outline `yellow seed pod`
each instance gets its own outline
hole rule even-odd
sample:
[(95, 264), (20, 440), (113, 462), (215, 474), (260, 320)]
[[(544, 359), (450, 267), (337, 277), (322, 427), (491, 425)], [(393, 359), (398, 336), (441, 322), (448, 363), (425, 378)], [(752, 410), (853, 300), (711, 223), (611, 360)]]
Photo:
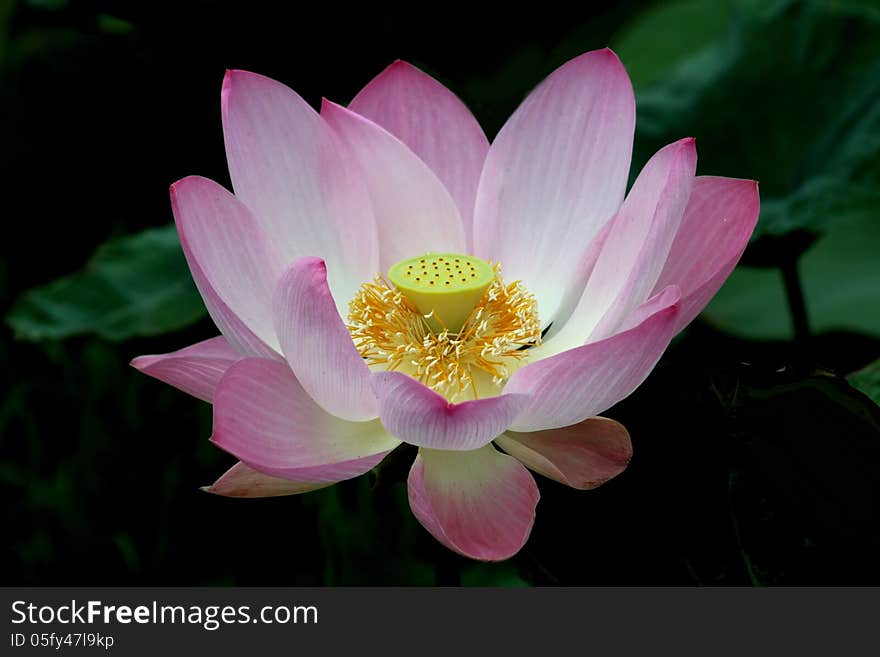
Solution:
[(482, 259), (466, 255), (442, 253), (430, 254), (401, 261), (391, 267), (388, 273), (389, 279), (427, 319), (429, 326), (436, 332), (447, 330), (452, 333), (457, 333), (494, 279), (495, 273), (491, 265)]

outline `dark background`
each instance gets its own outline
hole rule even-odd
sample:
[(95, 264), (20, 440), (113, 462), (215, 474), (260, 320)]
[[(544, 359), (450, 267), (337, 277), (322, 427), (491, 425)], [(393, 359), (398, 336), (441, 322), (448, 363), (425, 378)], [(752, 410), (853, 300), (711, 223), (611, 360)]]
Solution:
[[(527, 12), (421, 2), (404, 8), (247, 2), (79, 2), (75, 0), (0, 0), (0, 175), (3, 193), (0, 257), (0, 425), (0, 493), (4, 501), (0, 584), (197, 585), (425, 584), (461, 581), (466, 584), (878, 584), (880, 439), (877, 359), (880, 353), (880, 9), (875, 2), (649, 2), (585, 3), (574, 13), (536, 4)], [(519, 556), (504, 564), (475, 564), (438, 547), (407, 510), (404, 480), (412, 455), (395, 453), (376, 473), (305, 496), (262, 500), (227, 500), (199, 492), (235, 460), (209, 445), (210, 407), (129, 368), (132, 356), (169, 351), (216, 334), (188, 278), (170, 222), (167, 186), (194, 172), (228, 185), (220, 124), (219, 89), (225, 68), (243, 68), (282, 80), (315, 106), (322, 96), (344, 103), (389, 62), (403, 57), (440, 79), (465, 99), (491, 138), (530, 88), (568, 57), (611, 44), (632, 75), (639, 108), (634, 173), (659, 146), (685, 136), (697, 136), (701, 173), (760, 179), (762, 220), (741, 266), (706, 314), (677, 340), (644, 386), (607, 414), (629, 427), (636, 453), (628, 471), (597, 490), (579, 493), (544, 479), (533, 537)]]

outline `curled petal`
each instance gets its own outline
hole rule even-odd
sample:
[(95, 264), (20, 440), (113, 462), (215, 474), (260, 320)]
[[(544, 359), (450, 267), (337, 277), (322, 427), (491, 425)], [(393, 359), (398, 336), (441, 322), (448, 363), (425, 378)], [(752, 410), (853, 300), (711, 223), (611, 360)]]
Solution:
[(224, 337), (216, 337), (167, 354), (141, 356), (134, 359), (130, 364), (140, 371), (209, 403), (213, 401), (214, 392), (222, 376), (231, 365), (244, 357), (233, 349)]
[(442, 450), (474, 450), (486, 444), (505, 430), (522, 409), (527, 401), (527, 396), (522, 394), (507, 394), (455, 403), (449, 402), (442, 396), (406, 374), (398, 372), (381, 372), (373, 374), (373, 386), (379, 401), (380, 417), (383, 424), (391, 434), (410, 444)]
[(603, 417), (596, 417), (568, 427), (536, 432), (508, 432), (496, 439), (498, 446), (532, 470), (566, 485), (583, 490), (595, 488), (622, 472), (627, 466), (632, 456), (632, 445), (626, 428), (618, 422)]
[(320, 489), (333, 484), (293, 481), (264, 474), (253, 469), (239, 461), (227, 471), (211, 485), (202, 488), (205, 492), (228, 497), (254, 498), (273, 497), (300, 494)]
[(680, 314), (681, 298), (681, 289), (674, 285), (669, 285), (661, 290), (645, 302), (639, 306), (628, 316), (624, 320), (620, 327), (619, 332), (627, 331), (638, 326), (658, 312), (675, 304), (678, 308), (676, 318)]

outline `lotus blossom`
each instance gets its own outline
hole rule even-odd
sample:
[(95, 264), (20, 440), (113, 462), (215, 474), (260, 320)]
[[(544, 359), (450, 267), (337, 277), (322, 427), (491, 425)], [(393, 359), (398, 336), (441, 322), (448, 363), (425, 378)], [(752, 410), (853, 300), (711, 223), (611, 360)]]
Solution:
[(676, 334), (700, 312), (735, 267), (755, 226), (760, 206), (755, 181), (696, 175), (695, 141), (687, 137), (656, 152), (626, 194), (635, 124), (635, 104), (631, 82), (615, 53), (607, 49), (582, 54), (561, 66), (528, 95), (491, 144), (466, 106), (437, 80), (399, 60), (374, 78), (347, 107), (324, 100), (319, 114), (287, 86), (256, 74), (228, 70), (220, 93), (225, 146), (234, 194), (205, 177), (186, 177), (170, 187), (173, 213), (190, 272), (221, 335), (168, 354), (138, 357), (135, 368), (213, 404), (213, 443), (240, 460), (206, 490), (226, 496), (257, 497), (303, 493), (366, 473), (403, 442), (419, 447), (407, 481), (410, 505), (419, 522), (444, 546), (474, 559), (502, 560), (521, 550), (532, 528), (539, 492), (530, 470), (577, 489), (592, 489), (625, 470), (633, 450), (624, 426), (600, 415), (641, 385)]

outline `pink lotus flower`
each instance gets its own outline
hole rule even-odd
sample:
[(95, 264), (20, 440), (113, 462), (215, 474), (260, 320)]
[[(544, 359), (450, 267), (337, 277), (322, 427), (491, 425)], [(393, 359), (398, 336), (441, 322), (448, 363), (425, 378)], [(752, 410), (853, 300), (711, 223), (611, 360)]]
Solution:
[(631, 456), (631, 440), (622, 424), (597, 416), (631, 393), (646, 378), (674, 336), (698, 314), (734, 268), (757, 221), (759, 202), (755, 181), (695, 176), (696, 152), (693, 138), (666, 145), (646, 164), (625, 199), (635, 121), (634, 95), (627, 74), (614, 53), (607, 49), (583, 54), (557, 69), (525, 99), (491, 145), (464, 103), (435, 80), (404, 62), (395, 62), (365, 87), (347, 108), (325, 101), (319, 115), (288, 87), (242, 70), (227, 72), (221, 94), (225, 145), (235, 195), (206, 178), (188, 177), (171, 186), (173, 213), (192, 274), (221, 336), (163, 355), (137, 357), (133, 366), (214, 405), (213, 442), (241, 460), (207, 489), (221, 495), (254, 497), (302, 493), (366, 473), (403, 441), (420, 448), (407, 482), (412, 511), (428, 531), (448, 548), (475, 559), (500, 560), (515, 554), (529, 537), (539, 493), (529, 469), (574, 488), (592, 489), (623, 471)]

